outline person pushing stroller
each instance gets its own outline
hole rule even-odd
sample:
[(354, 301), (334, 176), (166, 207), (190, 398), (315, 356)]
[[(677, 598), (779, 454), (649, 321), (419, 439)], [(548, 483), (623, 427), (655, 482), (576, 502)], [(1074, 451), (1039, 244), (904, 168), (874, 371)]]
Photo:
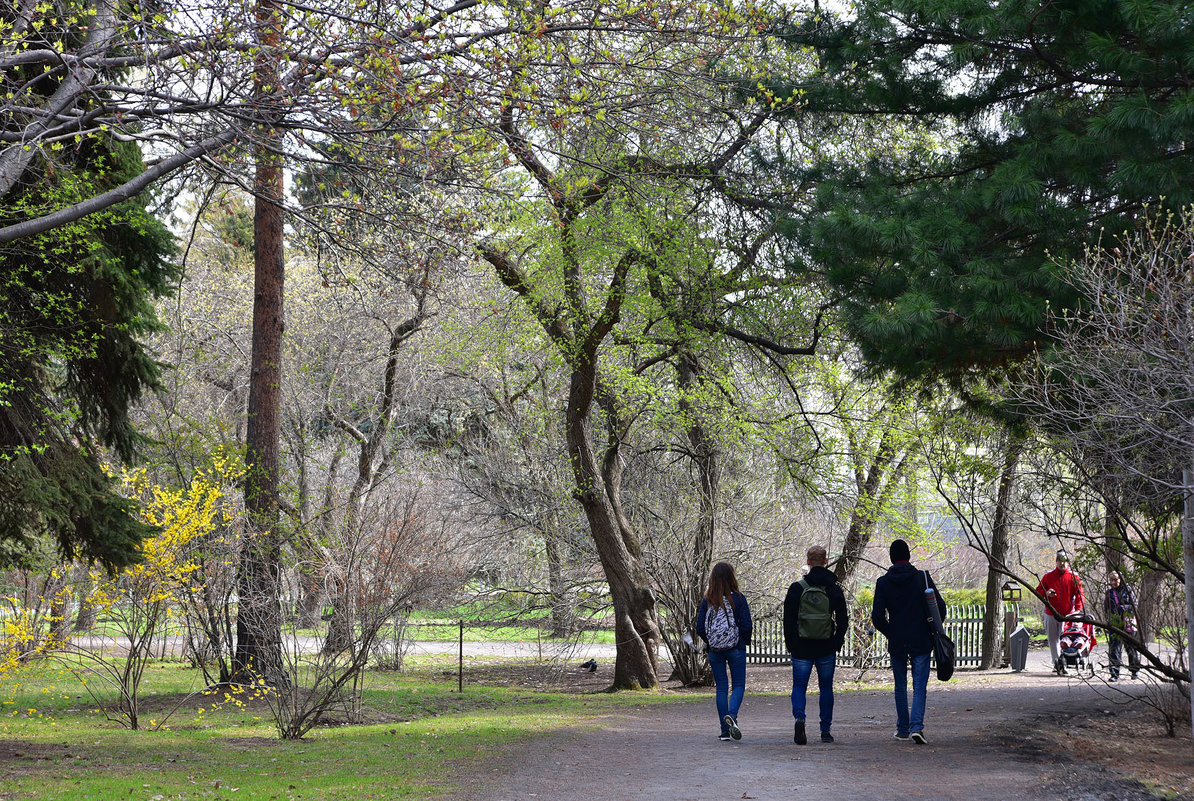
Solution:
[(1067, 616), (1085, 609), (1084, 589), (1079, 575), (1070, 569), (1069, 558), (1064, 549), (1056, 552), (1055, 569), (1048, 572), (1043, 576), (1036, 590), (1037, 594), (1045, 599), (1046, 605), (1044, 623), (1054, 672), (1064, 675), (1064, 665), (1061, 659), (1059, 644), (1063, 621)]

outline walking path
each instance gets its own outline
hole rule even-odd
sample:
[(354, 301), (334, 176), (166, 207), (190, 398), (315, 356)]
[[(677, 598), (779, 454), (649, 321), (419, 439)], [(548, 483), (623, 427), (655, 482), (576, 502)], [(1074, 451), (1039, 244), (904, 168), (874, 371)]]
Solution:
[[(523, 801), (573, 798), (579, 801), (753, 799), (760, 801), (788, 801), (796, 796), (863, 801), (908, 798), (1033, 801), (1057, 798), (1132, 801), (1155, 798), (1140, 784), (1094, 764), (1070, 761), (1044, 752), (1038, 724), (1058, 725), (1074, 714), (1115, 714), (1115, 704), (1101, 696), (1096, 687), (1052, 675), (1041, 655), (1034, 654), (1028, 672), (1001, 675), (999, 683), (987, 686), (979, 673), (944, 684), (931, 679), (926, 720), (927, 746), (893, 740), (894, 706), (889, 689), (836, 694), (832, 745), (818, 742), (816, 717), (809, 717), (810, 743), (801, 747), (793, 744), (791, 706), (786, 697), (748, 694), (739, 718), (745, 737), (739, 742), (720, 742), (713, 699), (637, 710), (623, 718), (606, 720), (599, 729), (566, 733), (531, 742), (463, 796), (473, 801)], [(816, 716), (816, 698), (810, 697), (810, 714)]]
[[(535, 641), (464, 641), (463, 646), (463, 657), (542, 657), (547, 659), (564, 658), (582, 661), (592, 658), (611, 660), (616, 656), (616, 648), (613, 644), (560, 642), (555, 640)], [(93, 635), (71, 637), (70, 645), (91, 651), (118, 653), (128, 649), (127, 638)], [(408, 655), (424, 654), (455, 655), (461, 652), (461, 645), (458, 640), (420, 640), (407, 643)], [(171, 635), (163, 640), (155, 639), (152, 652), (164, 656), (180, 656), (184, 651), (185, 643), (182, 637)], [(285, 647), (296, 647), (304, 654), (315, 653), (323, 646), (324, 638), (308, 636), (286, 637)]]

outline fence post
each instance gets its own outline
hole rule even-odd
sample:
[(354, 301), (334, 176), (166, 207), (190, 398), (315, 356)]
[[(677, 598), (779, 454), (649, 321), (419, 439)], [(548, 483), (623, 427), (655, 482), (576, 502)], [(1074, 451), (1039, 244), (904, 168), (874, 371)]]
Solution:
[(459, 622), (459, 639), (458, 662), (458, 693), (463, 694), (463, 644), (464, 622), (461, 618)]

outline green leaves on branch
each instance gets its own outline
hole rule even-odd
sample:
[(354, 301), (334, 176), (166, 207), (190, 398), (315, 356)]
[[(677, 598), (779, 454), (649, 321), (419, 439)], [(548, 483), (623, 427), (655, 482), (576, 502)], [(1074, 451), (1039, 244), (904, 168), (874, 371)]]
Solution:
[(814, 209), (787, 229), (809, 259), (845, 294), (848, 325), (871, 363), (910, 376), (942, 374), (956, 378), (1013, 364), (1044, 343), (1045, 309), (1071, 307), (1079, 298), (1058, 276), (1054, 263), (1080, 254), (1085, 246), (1130, 228), (1148, 203), (1174, 208), (1194, 200), (1194, 161), (1186, 144), (1194, 133), (1194, 97), (1186, 68), (1194, 54), (1191, 6), (1185, 2), (1011, 3), (989, 4), (911, 0), (892, 3), (867, 0), (849, 18), (811, 17), (789, 33), (792, 44), (817, 50), (822, 72), (802, 82), (804, 111), (910, 122), (942, 137), (940, 146), (919, 146), (893, 159), (879, 154), (864, 161), (821, 163), (807, 170), (820, 182)]

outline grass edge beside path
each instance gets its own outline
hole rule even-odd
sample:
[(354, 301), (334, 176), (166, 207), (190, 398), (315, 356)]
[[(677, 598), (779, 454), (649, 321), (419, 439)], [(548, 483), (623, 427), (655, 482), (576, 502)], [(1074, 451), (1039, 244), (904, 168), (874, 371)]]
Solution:
[[(455, 681), (440, 675), (372, 674), (365, 700), (369, 724), (320, 727), (301, 742), (280, 741), (266, 707), (259, 703), (213, 705), (219, 699), (198, 697), (168, 721), (169, 730), (130, 731), (104, 719), (74, 675), (44, 666), (32, 668), (5, 688), (0, 715), (0, 801), (35, 799), (345, 799), (448, 798), (477, 777), (487, 775), (528, 740), (595, 725), (608, 716), (657, 705), (693, 701), (691, 696), (666, 691), (607, 694), (544, 692), (515, 687), (466, 686), (463, 696), (455, 692)], [(147, 722), (194, 687), (192, 672), (172, 662), (152, 665), (144, 689)]]

